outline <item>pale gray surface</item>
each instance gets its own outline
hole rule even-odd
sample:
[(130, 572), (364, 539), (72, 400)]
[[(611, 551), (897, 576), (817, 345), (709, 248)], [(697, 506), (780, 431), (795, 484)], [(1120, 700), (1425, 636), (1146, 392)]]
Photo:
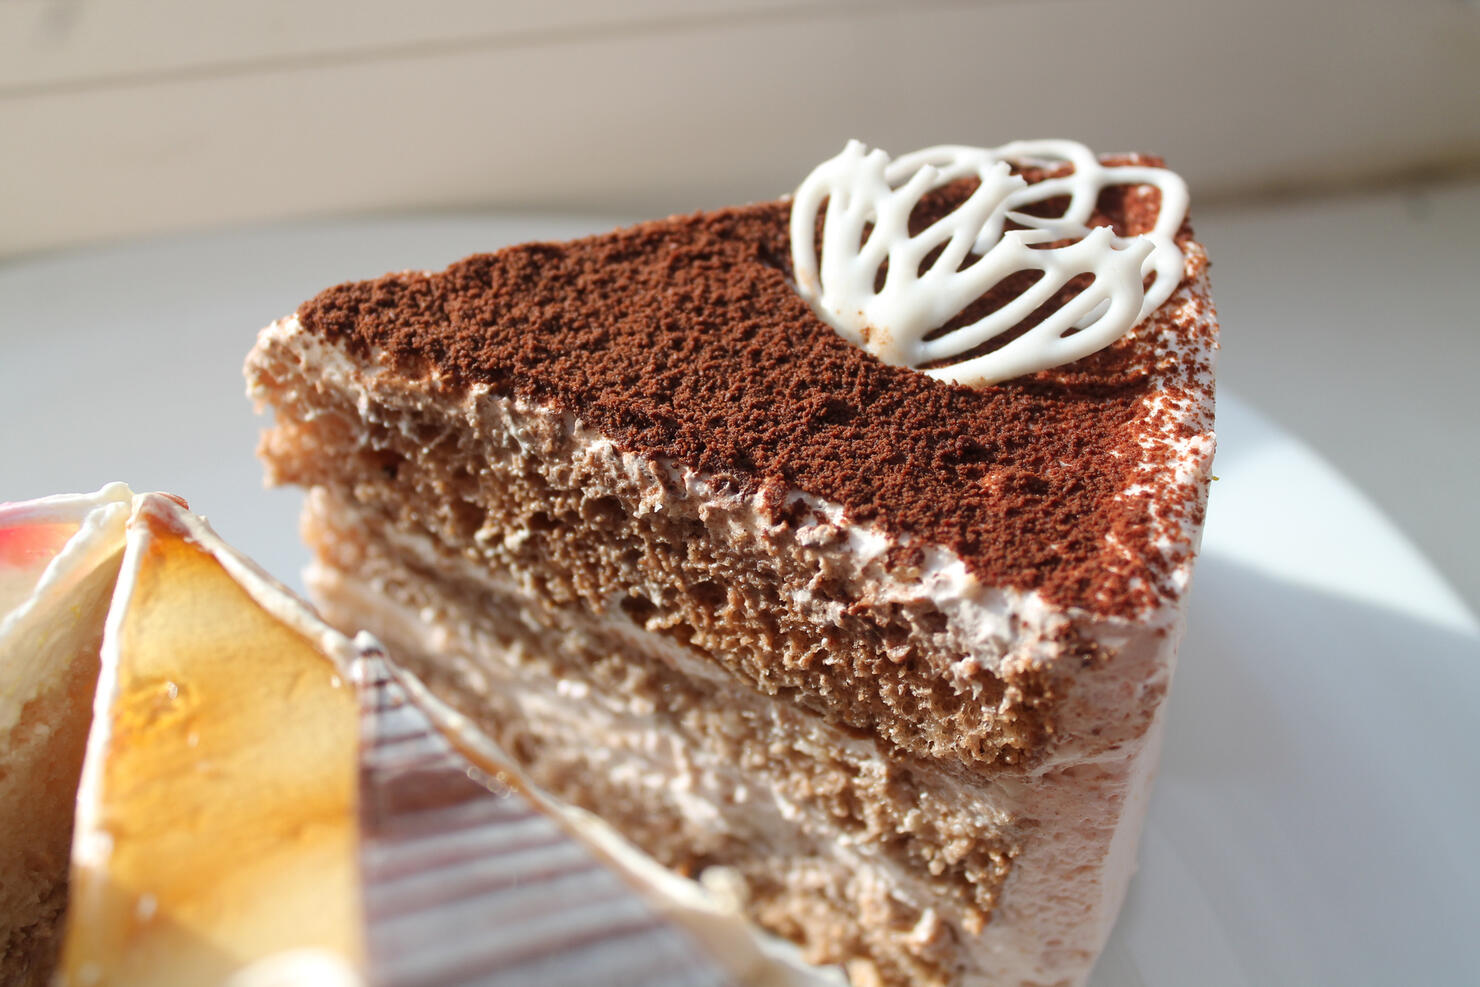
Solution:
[(1328, 459), (1361, 486), (1451, 580), (1473, 608), (1480, 604), (1480, 350), (1480, 181), (1410, 187), (1385, 194), (1232, 207), (1193, 213), (1212, 260), (1213, 293), (1222, 324), (1219, 384), (1233, 388)]
[[(1354, 475), (1375, 458), (1405, 456), (1424, 481), (1443, 475), (1455, 484), (1382, 483), (1384, 505), (1408, 530), (1435, 531), (1475, 550), (1470, 508), (1477, 464), (1451, 448), (1471, 437), (1474, 394), (1462, 384), (1477, 364), (1471, 281), (1455, 268), (1469, 248), (1476, 189), (1433, 190), (1428, 220), (1394, 198), (1201, 217), (1215, 256), (1215, 288), (1226, 328), (1218, 469), (1188, 635), (1170, 709), (1164, 766), (1148, 819), (1140, 873), (1094, 982), (1097, 987), (1480, 982), (1469, 917), (1479, 913), (1480, 853), (1470, 831), (1480, 806), (1472, 723), (1480, 701), (1480, 631), (1456, 594), (1369, 501), (1290, 433), (1314, 437), (1321, 451)], [(71, 253), (0, 267), (0, 499), (93, 488), (112, 478), (183, 493), (236, 545), (293, 584), (305, 554), (296, 537), (297, 492), (263, 492), (252, 449), (259, 426), (243, 397), (239, 365), (257, 329), (330, 282), (396, 268), (430, 267), (509, 240), (568, 235), (604, 224), (595, 220), (432, 217), (240, 231)], [(1386, 328), (1400, 312), (1380, 268), (1385, 249), (1367, 242), (1385, 240), (1433, 328), (1407, 338)], [(1252, 392), (1291, 428), (1281, 429), (1235, 396)]]

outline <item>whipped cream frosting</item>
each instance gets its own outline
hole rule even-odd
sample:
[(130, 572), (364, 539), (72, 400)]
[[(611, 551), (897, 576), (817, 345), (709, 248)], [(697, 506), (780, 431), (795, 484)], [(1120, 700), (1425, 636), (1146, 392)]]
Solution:
[[(1174, 239), (1186, 216), (1189, 194), (1180, 176), (1160, 167), (1103, 164), (1085, 145), (1065, 140), (1016, 141), (993, 149), (948, 145), (926, 148), (892, 160), (885, 152), (851, 140), (840, 154), (818, 166), (797, 188), (789, 220), (796, 288), (823, 321), (885, 363), (920, 369), (938, 379), (979, 387), (1078, 360), (1113, 343), (1170, 297), (1183, 275), (1184, 258)], [(1116, 185), (1150, 185), (1159, 190), (1162, 199), (1154, 230), (1134, 237), (1118, 237), (1111, 228), (1087, 226), (1101, 190)], [(975, 178), (980, 184), (958, 208), (911, 236), (910, 216), (926, 194), (955, 181)], [(966, 326), (935, 335), (983, 295), (1014, 274), (1037, 271), (1040, 277), (1008, 303)], [(1085, 274), (1091, 283), (1022, 335), (987, 353), (970, 355), (1017, 326)], [(1012, 170), (1013, 164), (1055, 168), (1067, 164), (1071, 172), (1030, 184)], [(1060, 215), (1045, 217), (1032, 208), (1066, 196), (1069, 204)], [(815, 220), (826, 202), (820, 258)]]

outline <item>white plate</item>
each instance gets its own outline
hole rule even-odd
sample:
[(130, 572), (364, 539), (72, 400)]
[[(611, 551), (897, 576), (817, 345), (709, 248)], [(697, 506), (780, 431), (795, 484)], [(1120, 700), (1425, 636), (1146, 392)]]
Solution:
[[(1368, 501), (1314, 454), (1225, 391), (1219, 402), (1219, 472), (1170, 712), (1163, 764), (1144, 839), (1141, 870), (1093, 983), (1097, 986), (1480, 984), (1476, 926), (1480, 918), (1480, 796), (1480, 630), (1457, 596)], [(564, 236), (607, 225), (599, 220), (444, 218), (325, 224), (173, 239), (21, 261), (0, 269), (0, 500), (97, 487), (111, 478), (182, 493), (228, 538), (291, 583), (306, 555), (296, 539), (296, 493), (263, 491), (251, 449), (259, 426), (243, 397), (239, 367), (256, 329), (335, 280), (368, 276), (391, 268), (438, 267), (466, 253), (521, 239)]]
[(1371, 503), (1307, 448), (1226, 392), (1219, 398), (1217, 475), (1191, 603), (1190, 623), (1170, 701), (1166, 747), (1142, 845), (1142, 865), (1094, 985), (1480, 985), (1476, 929), (1480, 913), (1480, 625), (1438, 575)]

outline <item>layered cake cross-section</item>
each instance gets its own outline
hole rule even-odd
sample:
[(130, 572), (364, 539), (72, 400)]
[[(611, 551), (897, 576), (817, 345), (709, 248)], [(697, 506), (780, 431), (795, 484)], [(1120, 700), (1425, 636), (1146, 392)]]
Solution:
[(1203, 252), (1185, 221), (1183, 186), (1152, 157), (1097, 158), (1069, 142), (1026, 142), (995, 149), (937, 148), (893, 160), (853, 145), (802, 183), (795, 198), (660, 220), (577, 241), (515, 246), (431, 273), (402, 273), (331, 288), (263, 331), (247, 363), (249, 394), (276, 414), (261, 449), (271, 481), (306, 487), (311, 592), (331, 623), (371, 629), (440, 696), (491, 733), (540, 785), (600, 815), (659, 860), (688, 872), (721, 874), (757, 922), (867, 983), (1081, 984), (1105, 940), (1132, 870), (1209, 482), (1216, 327)]

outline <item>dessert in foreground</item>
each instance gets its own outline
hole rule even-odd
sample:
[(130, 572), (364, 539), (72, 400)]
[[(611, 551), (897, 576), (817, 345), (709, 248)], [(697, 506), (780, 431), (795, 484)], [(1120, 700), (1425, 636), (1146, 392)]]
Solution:
[(78, 802), (66, 937), (58, 977), (68, 987), (110, 984), (190, 985), (222, 983), (259, 958), (310, 948), (355, 971), (363, 948), (358, 897), (356, 795), (359, 731), (355, 693), (344, 672), (354, 653), (350, 640), (322, 625), (305, 607), (222, 543), (199, 519), (162, 495), (138, 496), (128, 525), (125, 552), (104, 636), (97, 698)]
[(130, 507), (130, 492), (119, 483), (91, 495), (65, 495), (26, 503), (0, 504), (0, 983), (9, 985), (46, 984), (58, 943), (54, 932), (63, 912), (76, 789), (82, 766), (104, 621), (122, 552), (122, 533)]
[(542, 786), (601, 815), (655, 857), (695, 873), (722, 864), (757, 921), (868, 983), (1080, 984), (1107, 935), (1132, 869), (1210, 476), (1214, 323), (1203, 252), (1184, 221), (1182, 184), (1150, 158), (1099, 159), (1064, 141), (938, 149), (890, 160), (852, 145), (802, 184), (795, 199), (662, 220), (571, 243), (525, 245), (467, 259), (439, 273), (404, 273), (330, 289), (263, 332), (247, 364), (250, 394), (277, 414), (261, 448), (271, 481), (308, 487), (305, 532), (317, 555), (310, 586), (330, 622), (371, 629), (440, 696), (484, 726)]
[[(6, 813), (27, 827), (7, 832), (5, 864), (31, 861), (30, 871), (0, 873), (4, 888), (31, 892), (8, 897), (6, 984), (276, 987), (441, 984), (807, 985), (841, 982), (754, 935), (733, 909), (638, 853), (598, 821), (548, 798), (526, 782), (501, 751), (392, 663), (372, 638), (343, 636), (226, 544), (177, 500), (113, 484), (98, 493), (0, 507), (0, 584), (10, 610), (0, 612), (11, 648), (4, 653), (7, 694), (33, 693), (45, 699), (50, 732), (33, 725), (0, 747), (7, 789)], [(67, 850), (74, 800), (77, 810), (64, 941), (52, 980)], [(61, 700), (36, 681), (71, 689)], [(56, 763), (36, 761), (44, 747)]]

